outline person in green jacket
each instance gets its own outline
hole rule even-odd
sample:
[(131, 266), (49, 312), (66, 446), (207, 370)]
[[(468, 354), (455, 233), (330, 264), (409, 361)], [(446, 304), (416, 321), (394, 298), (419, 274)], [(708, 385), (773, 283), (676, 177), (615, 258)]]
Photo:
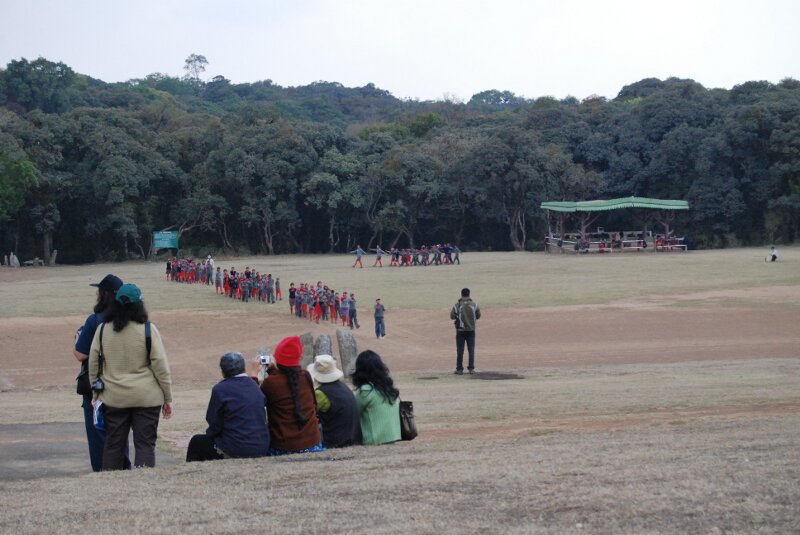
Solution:
[(388, 369), (378, 354), (370, 350), (359, 353), (355, 363), (355, 370), (352, 375), (352, 382), (356, 388), (355, 395), (360, 414), (360, 419), (364, 445), (374, 445), (395, 442), (401, 439), (399, 408), (399, 391), (394, 385)]

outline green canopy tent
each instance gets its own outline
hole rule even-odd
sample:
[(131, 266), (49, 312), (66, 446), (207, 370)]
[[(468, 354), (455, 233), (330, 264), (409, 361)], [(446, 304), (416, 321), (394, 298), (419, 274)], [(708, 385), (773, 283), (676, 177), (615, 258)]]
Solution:
[(648, 219), (654, 214), (663, 213), (663, 217), (655, 219), (664, 226), (666, 236), (670, 235), (670, 226), (676, 210), (689, 210), (689, 202), (682, 200), (667, 200), (636, 197), (626, 197), (617, 199), (580, 201), (556, 201), (542, 202), (540, 207), (548, 212), (548, 226), (550, 221), (549, 212), (556, 212), (559, 217), (559, 225), (558, 232), (559, 236), (564, 237), (564, 219), (566, 214), (574, 213), (578, 215), (581, 237), (585, 237), (587, 230), (596, 220), (599, 215), (598, 212), (621, 209), (639, 208), (645, 210), (645, 233)]

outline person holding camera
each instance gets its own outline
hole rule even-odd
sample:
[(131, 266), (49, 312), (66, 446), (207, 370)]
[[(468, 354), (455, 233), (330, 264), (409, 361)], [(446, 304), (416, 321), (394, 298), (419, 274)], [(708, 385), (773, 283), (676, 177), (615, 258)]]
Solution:
[(258, 386), (245, 372), (245, 360), (240, 352), (227, 352), (220, 358), (220, 367), (223, 379), (213, 387), (206, 415), (208, 426), (206, 433), (192, 436), (188, 446), (186, 462), (216, 460), (228, 457), (237, 458), (251, 458), (267, 456), (270, 444), (270, 439), (265, 408), (265, 398)]
[[(83, 399), (82, 406), (84, 414), (84, 420), (89, 449), (91, 467), (93, 471), (98, 472), (102, 470), (102, 462), (103, 450), (106, 440), (106, 434), (104, 430), (95, 428), (93, 419), (92, 392), (90, 384), (88, 366), (92, 341), (97, 329), (104, 321), (104, 314), (113, 301), (117, 290), (124, 284), (121, 279), (112, 274), (109, 274), (98, 283), (89, 285), (97, 288), (97, 300), (92, 314), (88, 316), (84, 324), (77, 332), (73, 355), (81, 364), (81, 372), (78, 378), (77, 392)], [(124, 449), (124, 468), (130, 468), (130, 462), (128, 458), (127, 442)]]
[(172, 414), (171, 377), (165, 349), (158, 329), (149, 322), (140, 289), (134, 284), (124, 284), (119, 289), (105, 315), (105, 323), (101, 325), (93, 339), (89, 356), (89, 375), (96, 398), (103, 403), (107, 439), (103, 452), (102, 470), (117, 470), (123, 468), (125, 446), (132, 428), (135, 453), (135, 467), (155, 467), (155, 447), (160, 411), (167, 420)]

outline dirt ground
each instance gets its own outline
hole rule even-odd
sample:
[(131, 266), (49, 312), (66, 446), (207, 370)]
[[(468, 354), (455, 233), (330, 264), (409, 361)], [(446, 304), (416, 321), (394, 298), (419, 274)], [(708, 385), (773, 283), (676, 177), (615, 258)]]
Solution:
[[(321, 454), (188, 465), (182, 462), (189, 436), (203, 430), (210, 386), (218, 380), (218, 355), (232, 349), (252, 356), (260, 346), (273, 347), (283, 336), (307, 332), (335, 335), (336, 326), (312, 324), (288, 315), (288, 304), (239, 303), (215, 296), (213, 290), (164, 282), (151, 263), (60, 267), (55, 269), (0, 270), (0, 471), (0, 532), (66, 533), (126, 525), (133, 532), (164, 533), (196, 527), (208, 532), (349, 533), (363, 528), (362, 515), (352, 513), (368, 505), (371, 530), (377, 533), (658, 533), (793, 532), (797, 528), (800, 379), (800, 249), (792, 248), (780, 265), (766, 265), (759, 251), (733, 250), (660, 257), (557, 258), (539, 255), (475, 253), (461, 269), (353, 271), (341, 258), (324, 256), (236, 259), (236, 264), (262, 265), (292, 281), (323, 279), (360, 295), (361, 328), (353, 331), (360, 349), (375, 349), (386, 359), (404, 399), (414, 400), (421, 435), (413, 442), (380, 447), (355, 447)], [(110, 271), (142, 286), (153, 321), (163, 334), (174, 378), (175, 416), (159, 425), (158, 468), (126, 474), (90, 474), (74, 377), (79, 367), (68, 351), (92, 301), (88, 284)], [(446, 308), (462, 286), (469, 285), (483, 312), (477, 335), (477, 376), (454, 376), (454, 333)], [(375, 340), (368, 302), (377, 295), (387, 301), (387, 339)], [(92, 508), (75, 508), (74, 496)]]
[[(800, 287), (781, 286), (620, 300), (606, 305), (581, 305), (532, 309), (484, 307), (477, 334), (477, 369), (498, 370), (614, 364), (687, 362), (692, 361), (800, 357), (800, 308), (789, 306), (767, 307), (760, 305), (777, 295), (786, 302), (800, 302)], [(239, 350), (252, 355), (262, 344), (272, 348), (284, 335), (306, 333), (335, 335), (336, 327), (330, 324), (315, 324), (289, 316), (286, 301), (274, 306), (287, 308), (287, 314), (258, 315), (232, 312), (182, 311), (159, 311), (151, 316), (164, 338), (176, 384), (215, 380), (217, 356), (228, 350)], [(7, 390), (71, 385), (77, 364), (64, 354), (84, 316), (0, 318), (0, 389)], [(405, 310), (387, 313), (387, 338), (375, 340), (372, 319), (367, 315), (361, 319), (361, 328), (353, 331), (360, 348), (371, 348), (383, 355), (394, 372), (445, 372), (454, 368), (454, 335), (447, 311)]]

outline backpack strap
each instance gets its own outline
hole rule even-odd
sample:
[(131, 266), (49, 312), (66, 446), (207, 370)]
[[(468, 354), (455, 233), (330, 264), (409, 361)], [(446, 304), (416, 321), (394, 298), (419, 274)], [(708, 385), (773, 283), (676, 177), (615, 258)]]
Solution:
[(145, 324), (145, 338), (148, 360), (148, 366), (150, 363), (150, 357), (152, 345), (151, 326), (151, 321), (146, 321)]
[(98, 372), (97, 376), (100, 377), (103, 372), (104, 355), (103, 346), (103, 332), (105, 324), (106, 323), (102, 323), (100, 328), (99, 339), (99, 349), (98, 368)]

